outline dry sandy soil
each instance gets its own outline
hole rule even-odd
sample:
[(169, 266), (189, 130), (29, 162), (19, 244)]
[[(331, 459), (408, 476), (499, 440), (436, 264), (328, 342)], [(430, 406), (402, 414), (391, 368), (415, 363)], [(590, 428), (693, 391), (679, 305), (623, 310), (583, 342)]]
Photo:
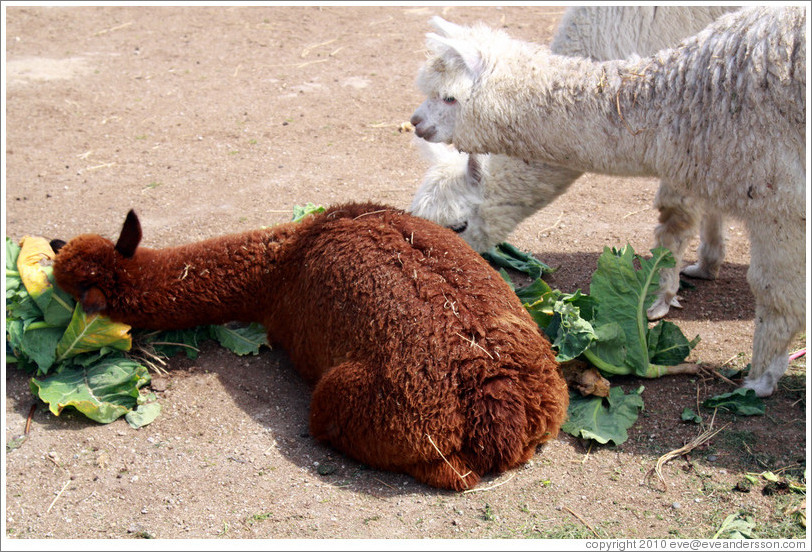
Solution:
[[(548, 42), (564, 9), (555, 7), (67, 7), (10, 6), (6, 12), (6, 234), (16, 239), (26, 234), (66, 238), (89, 231), (115, 237), (128, 209), (138, 208), (147, 246), (166, 246), (290, 220), (292, 205), (372, 199), (406, 209), (425, 169), (409, 134), (398, 130), (422, 99), (414, 86), (430, 15), (439, 14), (462, 24), (482, 20), (517, 37)], [(804, 499), (781, 488), (772, 494), (762, 478), (747, 493), (733, 490), (746, 473), (777, 472), (801, 482), (806, 464), (806, 358), (795, 361), (763, 415), (747, 418), (719, 412), (712, 426), (726, 428), (708, 443), (663, 465), (665, 484), (647, 477), (661, 456), (688, 443), (708, 427), (712, 413), (704, 409), (705, 428), (680, 421), (681, 410), (734, 387), (714, 376), (614, 380), (626, 390), (645, 384), (645, 409), (622, 446), (594, 446), (565, 434), (541, 449), (526, 467), (486, 479), (476, 492), (461, 494), (429, 488), (404, 475), (373, 470), (314, 442), (307, 432), (309, 391), (280, 349), (245, 358), (208, 344), (198, 359), (173, 358), (169, 375), (152, 380), (164, 411), (153, 424), (134, 431), (122, 420), (102, 426), (67, 412), (54, 418), (41, 403), (34, 412), (27, 442), (5, 455), (4, 546), (33, 538), (479, 538), (712, 537), (727, 516), (742, 511), (753, 516), (757, 537), (803, 537), (796, 514)], [(560, 269), (547, 281), (564, 291), (587, 288), (602, 247), (630, 244), (641, 253), (653, 246), (655, 180), (586, 175), (553, 204), (521, 225), (510, 241)], [(754, 305), (745, 278), (750, 253), (742, 224), (730, 220), (728, 256), (718, 279), (684, 291), (684, 309), (670, 316), (690, 338), (697, 334), (703, 339), (690, 358), (713, 367), (744, 367), (750, 358)], [(33, 401), (25, 375), (12, 368), (5, 373), (5, 438), (22, 435)], [(695, 242), (687, 258), (695, 260)]]

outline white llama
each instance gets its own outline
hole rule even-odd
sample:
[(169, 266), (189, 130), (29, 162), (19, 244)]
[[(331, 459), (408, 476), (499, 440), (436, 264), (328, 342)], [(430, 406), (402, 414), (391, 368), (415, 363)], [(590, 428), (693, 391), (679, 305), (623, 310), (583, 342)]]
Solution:
[[(416, 139), (416, 144), (431, 164), (412, 202), (410, 212), (456, 230), (475, 250), (482, 252), (506, 239), (519, 223), (564, 193), (582, 172), (533, 160), (526, 161), (505, 155), (465, 154), (447, 146)], [(551, 45), (551, 51), (557, 54), (588, 57), (597, 60), (624, 58), (634, 54), (651, 54), (697, 32), (721, 15), (735, 9), (717, 6), (666, 7), (636, 6), (579, 6), (566, 9)], [(725, 254), (725, 242), (722, 216), (713, 209), (702, 216), (701, 239), (698, 262), (681, 271), (691, 277), (710, 279), (716, 278)], [(693, 227), (702, 214), (697, 205), (664, 190), (657, 196), (656, 205), (670, 217), (657, 228), (659, 235), (687, 225)], [(666, 315), (670, 306), (681, 306), (674, 294), (670, 301), (658, 300), (649, 308), (648, 317), (655, 320)], [(665, 275), (678, 287), (677, 267)], [(675, 205), (668, 206), (664, 203), (673, 198)], [(674, 241), (662, 236), (661, 243)]]
[[(633, 176), (659, 176), (669, 191), (746, 221), (751, 244), (751, 264), (747, 276), (756, 300), (752, 367), (744, 385), (763, 397), (771, 394), (788, 365), (787, 346), (805, 322), (805, 156), (806, 14), (802, 7), (751, 7), (724, 16), (678, 46), (644, 58), (600, 62), (551, 54), (549, 48), (511, 39), (505, 33), (482, 26), (462, 27), (434, 18), (442, 35), (429, 34), (429, 46), (434, 54), (423, 67), (417, 81), (427, 98), (411, 117), (417, 135), (431, 141), (453, 143), (464, 152), (499, 153), (561, 165), (574, 170)], [(677, 255), (690, 232), (671, 232), (674, 243), (663, 243)]]

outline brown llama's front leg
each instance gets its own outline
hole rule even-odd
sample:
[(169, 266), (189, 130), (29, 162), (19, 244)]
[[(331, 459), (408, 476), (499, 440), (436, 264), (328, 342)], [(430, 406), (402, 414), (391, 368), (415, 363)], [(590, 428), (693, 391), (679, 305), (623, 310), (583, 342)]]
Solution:
[[(446, 416), (454, 419), (437, 420), (433, 409), (427, 408), (426, 416), (421, 415), (421, 402), (411, 401), (387, 389), (379, 370), (355, 361), (348, 361), (328, 370), (317, 383), (313, 393), (310, 417), (310, 431), (315, 438), (374, 468), (407, 473), (425, 484), (446, 489), (463, 490), (473, 487), (479, 480), (480, 476), (471, 472), (455, 451), (460, 451), (462, 417)], [(436, 432), (425, 429), (430, 425), (438, 426)]]

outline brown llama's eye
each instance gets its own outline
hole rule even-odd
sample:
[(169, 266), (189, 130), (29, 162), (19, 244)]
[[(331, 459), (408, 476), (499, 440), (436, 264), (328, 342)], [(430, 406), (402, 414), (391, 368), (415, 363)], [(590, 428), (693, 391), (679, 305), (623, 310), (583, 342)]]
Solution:
[(467, 221), (463, 221), (463, 222), (451, 225), (448, 226), (448, 228), (458, 234), (464, 232), (467, 228)]

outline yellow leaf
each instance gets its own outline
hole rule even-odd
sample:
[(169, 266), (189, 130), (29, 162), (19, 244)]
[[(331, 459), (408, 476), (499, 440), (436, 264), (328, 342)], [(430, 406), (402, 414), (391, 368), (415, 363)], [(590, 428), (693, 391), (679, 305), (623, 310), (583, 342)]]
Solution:
[(20, 277), (26, 289), (31, 296), (35, 298), (40, 295), (47, 289), (51, 287), (48, 277), (40, 263), (44, 260), (53, 260), (55, 255), (49, 243), (45, 238), (39, 237), (25, 236), (20, 243), (21, 248), (17, 261), (17, 268), (20, 274)]

